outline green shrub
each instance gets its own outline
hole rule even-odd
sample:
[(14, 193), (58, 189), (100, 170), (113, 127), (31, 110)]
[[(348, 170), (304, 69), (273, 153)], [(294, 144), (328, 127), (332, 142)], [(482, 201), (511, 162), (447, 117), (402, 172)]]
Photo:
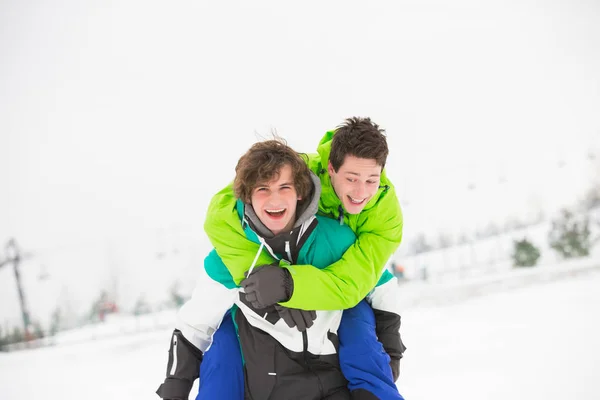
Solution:
[(583, 257), (589, 255), (592, 243), (590, 237), (589, 218), (587, 215), (579, 217), (575, 216), (571, 211), (564, 209), (559, 217), (552, 222), (552, 226), (548, 236), (550, 247), (557, 251), (561, 257), (566, 259), (570, 258)]
[(540, 252), (539, 249), (525, 238), (519, 241), (514, 241), (514, 252), (512, 256), (513, 260), (513, 265), (516, 267), (530, 267), (535, 266), (540, 256)]

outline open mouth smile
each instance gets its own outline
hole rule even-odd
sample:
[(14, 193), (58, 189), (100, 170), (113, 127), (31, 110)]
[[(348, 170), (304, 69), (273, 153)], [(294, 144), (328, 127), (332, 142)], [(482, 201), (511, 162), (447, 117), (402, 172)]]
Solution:
[(350, 196), (347, 196), (350, 201), (352, 204), (359, 205), (363, 203), (366, 199), (367, 198), (360, 199), (356, 199)]
[(285, 207), (281, 209), (265, 209), (265, 213), (271, 217), (275, 219), (277, 219), (282, 218), (286, 211)]

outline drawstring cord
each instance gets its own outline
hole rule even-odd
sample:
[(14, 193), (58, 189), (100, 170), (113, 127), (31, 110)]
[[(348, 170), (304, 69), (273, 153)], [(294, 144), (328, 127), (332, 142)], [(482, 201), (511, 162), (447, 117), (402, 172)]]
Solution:
[(249, 270), (247, 276), (249, 276), (252, 272), (256, 264), (264, 246), (264, 242), (263, 240), (259, 241), (261, 242), (258, 252), (257, 252), (255, 257)]

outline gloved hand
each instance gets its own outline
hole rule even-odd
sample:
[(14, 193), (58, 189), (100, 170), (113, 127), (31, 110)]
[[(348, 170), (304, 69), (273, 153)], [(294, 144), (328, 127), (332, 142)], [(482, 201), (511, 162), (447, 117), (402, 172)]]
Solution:
[(394, 383), (398, 380), (400, 372), (400, 359), (398, 358), (391, 358), (390, 361), (390, 366), (392, 370), (392, 372)]
[(188, 381), (184, 379), (174, 378), (166, 378), (163, 384), (161, 384), (156, 392), (163, 400), (187, 400), (192, 387), (193, 383)]
[(273, 265), (265, 265), (256, 268), (246, 279), (242, 280), (240, 284), (244, 289), (246, 296), (246, 300), (252, 304), (252, 306), (258, 309), (262, 309), (283, 301), (289, 301), (293, 292), (293, 281), (290, 272), (285, 268)]
[(317, 316), (316, 311), (309, 311), (285, 307), (277, 304), (276, 303), (275, 308), (279, 315), (290, 328), (297, 327), (298, 331), (302, 332), (311, 327), (313, 323)]

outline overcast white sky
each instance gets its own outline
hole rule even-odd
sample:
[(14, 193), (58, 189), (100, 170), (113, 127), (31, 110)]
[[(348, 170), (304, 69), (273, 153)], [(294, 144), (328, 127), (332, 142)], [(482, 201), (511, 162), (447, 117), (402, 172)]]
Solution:
[[(600, 5), (595, 1), (454, 1), (307, 1), (295, 5), (274, 1), (173, 2), (126, 0), (101, 2), (63, 1), (2, 1), (0, 13), (0, 243), (13, 236), (27, 249), (61, 265), (64, 276), (93, 276), (108, 263), (119, 264), (126, 244), (146, 235), (153, 247), (180, 235), (205, 241), (201, 223), (210, 196), (232, 178), (236, 160), (257, 138), (255, 131), (266, 136), (273, 127), (299, 151), (313, 152), (322, 134), (351, 115), (370, 116), (387, 130), (391, 151), (388, 172), (398, 188), (405, 209), (406, 239), (419, 232), (456, 231), (492, 219), (503, 220), (506, 215), (523, 215), (541, 207), (551, 210), (573, 199), (595, 173), (585, 154), (600, 145)], [(8, 269), (0, 270), (0, 282), (7, 281)], [(557, 169), (558, 160), (567, 160), (567, 168)], [(468, 192), (467, 183), (476, 182), (477, 190)], [(153, 270), (139, 261), (139, 272)], [(506, 177), (507, 184), (498, 184), (499, 177)]]

